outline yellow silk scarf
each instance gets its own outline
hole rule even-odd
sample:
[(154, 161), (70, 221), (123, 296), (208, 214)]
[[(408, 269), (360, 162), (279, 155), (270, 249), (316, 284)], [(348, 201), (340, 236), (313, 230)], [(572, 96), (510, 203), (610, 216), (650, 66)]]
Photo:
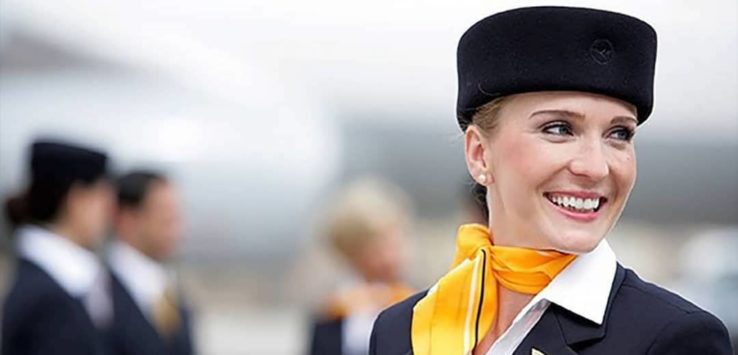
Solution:
[(413, 353), (417, 355), (465, 355), (470, 353), (484, 337), (494, 324), (498, 305), (498, 285), (517, 292), (528, 294), (537, 294), (577, 256), (560, 252), (498, 246), (492, 245), (490, 232), (486, 227), (476, 224), (469, 224), (459, 227), (456, 243), (457, 247), (456, 256), (449, 273), (442, 277), (414, 307), (411, 334)]

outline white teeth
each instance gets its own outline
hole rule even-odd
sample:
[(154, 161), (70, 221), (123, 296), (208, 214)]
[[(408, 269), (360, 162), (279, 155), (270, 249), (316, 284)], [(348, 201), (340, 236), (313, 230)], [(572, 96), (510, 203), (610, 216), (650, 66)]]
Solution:
[(593, 200), (589, 199), (586, 199), (584, 203), (584, 209), (593, 209), (594, 205)]
[(581, 198), (575, 198), (574, 201), (574, 208), (581, 210), (583, 207), (584, 209), (584, 200), (583, 202)]
[(587, 199), (583, 199), (569, 196), (555, 195), (553, 196), (549, 196), (549, 200), (558, 205), (568, 208), (572, 209), (588, 211), (595, 210), (599, 207), (600, 203), (600, 198)]

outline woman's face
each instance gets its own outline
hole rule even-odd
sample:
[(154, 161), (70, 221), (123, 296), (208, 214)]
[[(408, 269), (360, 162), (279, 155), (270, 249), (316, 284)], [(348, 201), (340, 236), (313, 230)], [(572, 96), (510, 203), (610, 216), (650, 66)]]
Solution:
[(109, 225), (112, 214), (113, 200), (113, 191), (110, 184), (107, 180), (101, 179), (90, 185), (74, 185), (71, 189), (67, 198), (66, 211), (66, 219), (70, 229), (76, 242), (82, 246), (91, 249), (98, 245), (102, 239)]
[(380, 234), (375, 236), (352, 256), (352, 262), (358, 273), (362, 275), (367, 282), (374, 282), (393, 283), (401, 279), (401, 274), (405, 263), (406, 255), (406, 242), (403, 228), (399, 226), (387, 226)]
[(636, 178), (636, 161), (632, 137), (637, 125), (635, 110), (631, 105), (609, 97), (579, 92), (539, 92), (510, 96), (503, 104), (498, 113), (497, 125), (492, 132), (483, 132), (478, 126), (470, 126), (465, 137), (467, 163), (471, 173), (480, 182), (479, 174), (485, 174), (490, 210), (490, 226), (495, 244), (580, 253), (591, 251), (613, 226), (623, 209)]

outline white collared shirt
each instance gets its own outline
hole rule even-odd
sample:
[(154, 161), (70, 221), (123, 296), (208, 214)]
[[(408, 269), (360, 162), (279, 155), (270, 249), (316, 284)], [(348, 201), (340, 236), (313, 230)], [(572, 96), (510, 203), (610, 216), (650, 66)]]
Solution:
[(18, 254), (38, 266), (44, 271), (72, 297), (81, 300), (92, 320), (97, 326), (102, 327), (109, 321), (112, 310), (110, 306), (109, 293), (107, 289), (106, 276), (97, 257), (93, 252), (82, 247), (65, 238), (39, 226), (33, 225), (22, 226), (17, 232), (18, 247)]
[[(344, 317), (341, 328), (342, 334), (341, 338), (342, 342), (341, 347), (343, 355), (365, 355), (369, 351), (371, 335), (375, 320), (385, 307), (380, 304), (374, 304), (374, 305), (352, 311)], [(339, 292), (349, 292), (357, 287), (361, 288), (366, 287), (378, 289), (385, 289), (389, 290), (390, 286), (383, 283), (370, 283), (368, 284), (357, 276), (354, 281), (345, 285)], [(376, 302), (380, 300), (372, 300)]]
[(349, 355), (367, 354), (369, 350), (371, 334), (374, 323), (380, 311), (364, 311), (366, 312), (355, 313), (347, 316), (343, 321), (342, 334), (342, 353)]
[(156, 302), (163, 296), (169, 285), (169, 276), (165, 268), (160, 264), (124, 242), (116, 241), (111, 244), (108, 253), (110, 266), (112, 270), (132, 297), (134, 301), (141, 310), (147, 317), (151, 317), (151, 313)]
[(544, 314), (550, 304), (554, 303), (597, 324), (602, 324), (617, 266), (616, 256), (605, 239), (591, 252), (580, 255), (558, 275), (520, 311), (509, 328), (498, 338), (486, 355), (505, 355), (512, 354)]

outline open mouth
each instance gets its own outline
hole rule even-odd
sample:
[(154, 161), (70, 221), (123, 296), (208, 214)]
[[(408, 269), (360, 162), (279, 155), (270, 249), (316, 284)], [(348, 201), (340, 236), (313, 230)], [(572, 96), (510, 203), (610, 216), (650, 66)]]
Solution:
[(561, 208), (574, 213), (585, 214), (598, 212), (607, 201), (607, 198), (600, 196), (595, 196), (581, 197), (558, 193), (547, 193), (549, 192), (543, 194), (551, 203)]

